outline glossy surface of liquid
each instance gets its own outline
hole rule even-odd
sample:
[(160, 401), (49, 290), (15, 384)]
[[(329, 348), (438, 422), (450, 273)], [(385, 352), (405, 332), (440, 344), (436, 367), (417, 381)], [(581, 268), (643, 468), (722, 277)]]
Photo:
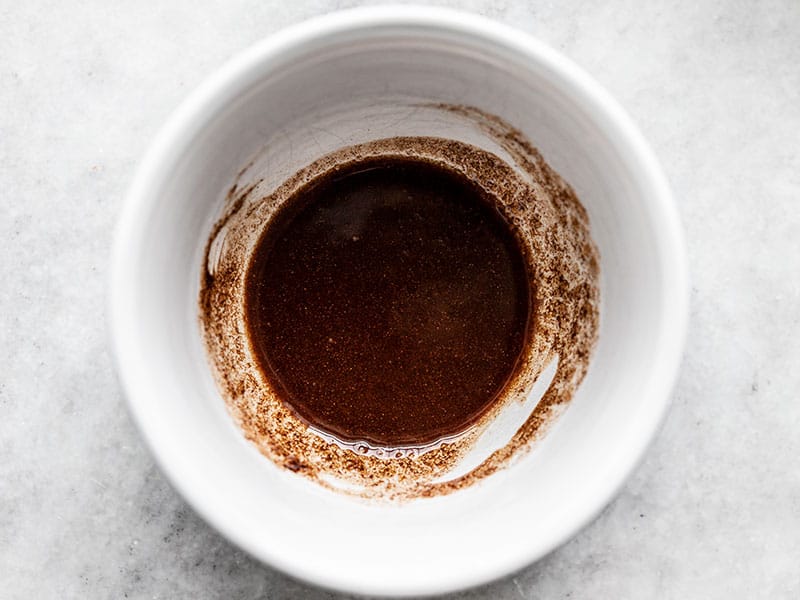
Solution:
[(525, 258), (515, 234), (493, 203), (461, 175), (434, 164), (411, 159), (379, 158), (344, 166), (303, 186), (270, 220), (249, 264), (245, 287), (246, 328), (259, 366), (279, 397), (310, 425), (345, 442), (362, 441), (389, 448), (426, 445), (469, 428), (496, 401), (517, 368), (527, 337), (533, 304)]

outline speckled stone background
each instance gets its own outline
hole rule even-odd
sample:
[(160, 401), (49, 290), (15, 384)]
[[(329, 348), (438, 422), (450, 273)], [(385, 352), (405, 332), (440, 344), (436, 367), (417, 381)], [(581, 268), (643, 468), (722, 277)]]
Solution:
[[(608, 0), (602, 2), (473, 0), (441, 3), (478, 12), (537, 35), (584, 67), (621, 100), (649, 138), (669, 175), (685, 222), (693, 280), (691, 325), (686, 354), (670, 417), (644, 463), (602, 516), (559, 551), (510, 578), (454, 597), (465, 599), (624, 598), (800, 598), (800, 1), (749, 2), (726, 0), (651, 2)], [(0, 598), (336, 598), (260, 565), (226, 542), (193, 514), (159, 473), (128, 417), (110, 360), (105, 319), (105, 298), (112, 231), (126, 187), (149, 140), (186, 93), (234, 53), (283, 26), (317, 14), (361, 3), (330, 0), (286, 2), (278, 0), (66, 2), (0, 0), (0, 399)]]

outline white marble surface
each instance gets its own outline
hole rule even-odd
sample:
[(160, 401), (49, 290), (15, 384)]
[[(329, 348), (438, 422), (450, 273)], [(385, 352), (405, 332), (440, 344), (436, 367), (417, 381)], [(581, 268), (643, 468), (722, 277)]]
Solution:
[[(617, 499), (594, 523), (554, 554), (510, 578), (457, 597), (462, 598), (800, 598), (800, 122), (800, 3), (794, 0), (751, 3), (735, 0), (560, 2), (449, 1), (533, 33), (573, 58), (621, 100), (650, 139), (672, 182), (686, 226), (693, 281), (691, 328), (685, 360), (670, 416), (648, 456)], [(0, 598), (335, 598), (261, 566), (227, 543), (192, 513), (161, 476), (127, 416), (109, 356), (104, 307), (112, 229), (135, 164), (159, 126), (190, 89), (233, 54), (285, 24), (358, 2), (259, 0), (71, 3), (1, 0), (0, 5), (0, 238), (4, 243), (0, 269)]]

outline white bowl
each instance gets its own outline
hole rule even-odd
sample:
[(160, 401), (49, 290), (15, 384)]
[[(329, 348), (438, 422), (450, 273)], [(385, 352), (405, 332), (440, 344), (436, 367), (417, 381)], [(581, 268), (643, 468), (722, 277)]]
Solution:
[[(688, 289), (681, 226), (666, 181), (650, 149), (624, 112), (595, 82), (565, 58), (529, 36), (480, 17), (440, 9), (384, 7), (331, 14), (282, 31), (235, 58), (195, 91), (170, 119), (142, 162), (126, 201), (114, 245), (111, 320), (118, 367), (134, 419), (164, 472), (193, 508), (224, 535), (257, 558), (292, 575), (329, 588), (369, 594), (403, 595), (447, 592), (499, 578), (544, 556), (583, 527), (609, 502), (642, 457), (663, 418), (679, 363), (687, 321)], [(422, 101), (472, 105), (498, 115), (523, 131), (576, 190), (588, 212), (601, 260), (601, 329), (591, 368), (568, 410), (533, 451), (507, 469), (467, 489), (448, 496), (396, 505), (370, 505), (326, 490), (276, 467), (246, 442), (228, 414), (211, 377), (199, 334), (197, 301), (203, 246), (228, 190), (243, 167), (256, 157), (252, 171), (278, 180), (331, 149), (344, 144), (401, 134), (438, 135), (469, 139), (469, 126), (455, 120), (434, 120), (408, 108)]]

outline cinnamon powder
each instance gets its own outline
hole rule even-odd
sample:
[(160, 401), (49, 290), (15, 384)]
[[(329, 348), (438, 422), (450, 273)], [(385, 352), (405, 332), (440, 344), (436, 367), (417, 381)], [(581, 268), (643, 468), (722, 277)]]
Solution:
[[(471, 121), (494, 139), (513, 160), (511, 165), (490, 152), (458, 141), (425, 137), (391, 138), (340, 149), (303, 168), (273, 191), (260, 189), (259, 181), (243, 190), (232, 189), (223, 215), (214, 227), (207, 246), (199, 302), (201, 327), (212, 371), (226, 405), (248, 439), (274, 463), (332, 489), (364, 498), (401, 500), (445, 494), (466, 487), (504, 467), (529, 450), (572, 396), (586, 373), (599, 325), (598, 256), (590, 235), (588, 217), (571, 187), (548, 166), (540, 154), (520, 132), (495, 116), (464, 106), (436, 105)], [(308, 182), (368, 159), (403, 159), (426, 160), (460, 174), (484, 190), (515, 229), (531, 262), (533, 301), (532, 332), (514, 374), (493, 406), (467, 431), (430, 445), (386, 448), (367, 443), (345, 443), (311, 427), (286, 405), (259, 365), (246, 328), (244, 302), (245, 277), (257, 242), (280, 207)], [(510, 402), (523, 402), (543, 370), (556, 358), (558, 362), (551, 384), (531, 414), (507, 443), (470, 472), (449, 481), (446, 476), (471, 449), (492, 419)]]

